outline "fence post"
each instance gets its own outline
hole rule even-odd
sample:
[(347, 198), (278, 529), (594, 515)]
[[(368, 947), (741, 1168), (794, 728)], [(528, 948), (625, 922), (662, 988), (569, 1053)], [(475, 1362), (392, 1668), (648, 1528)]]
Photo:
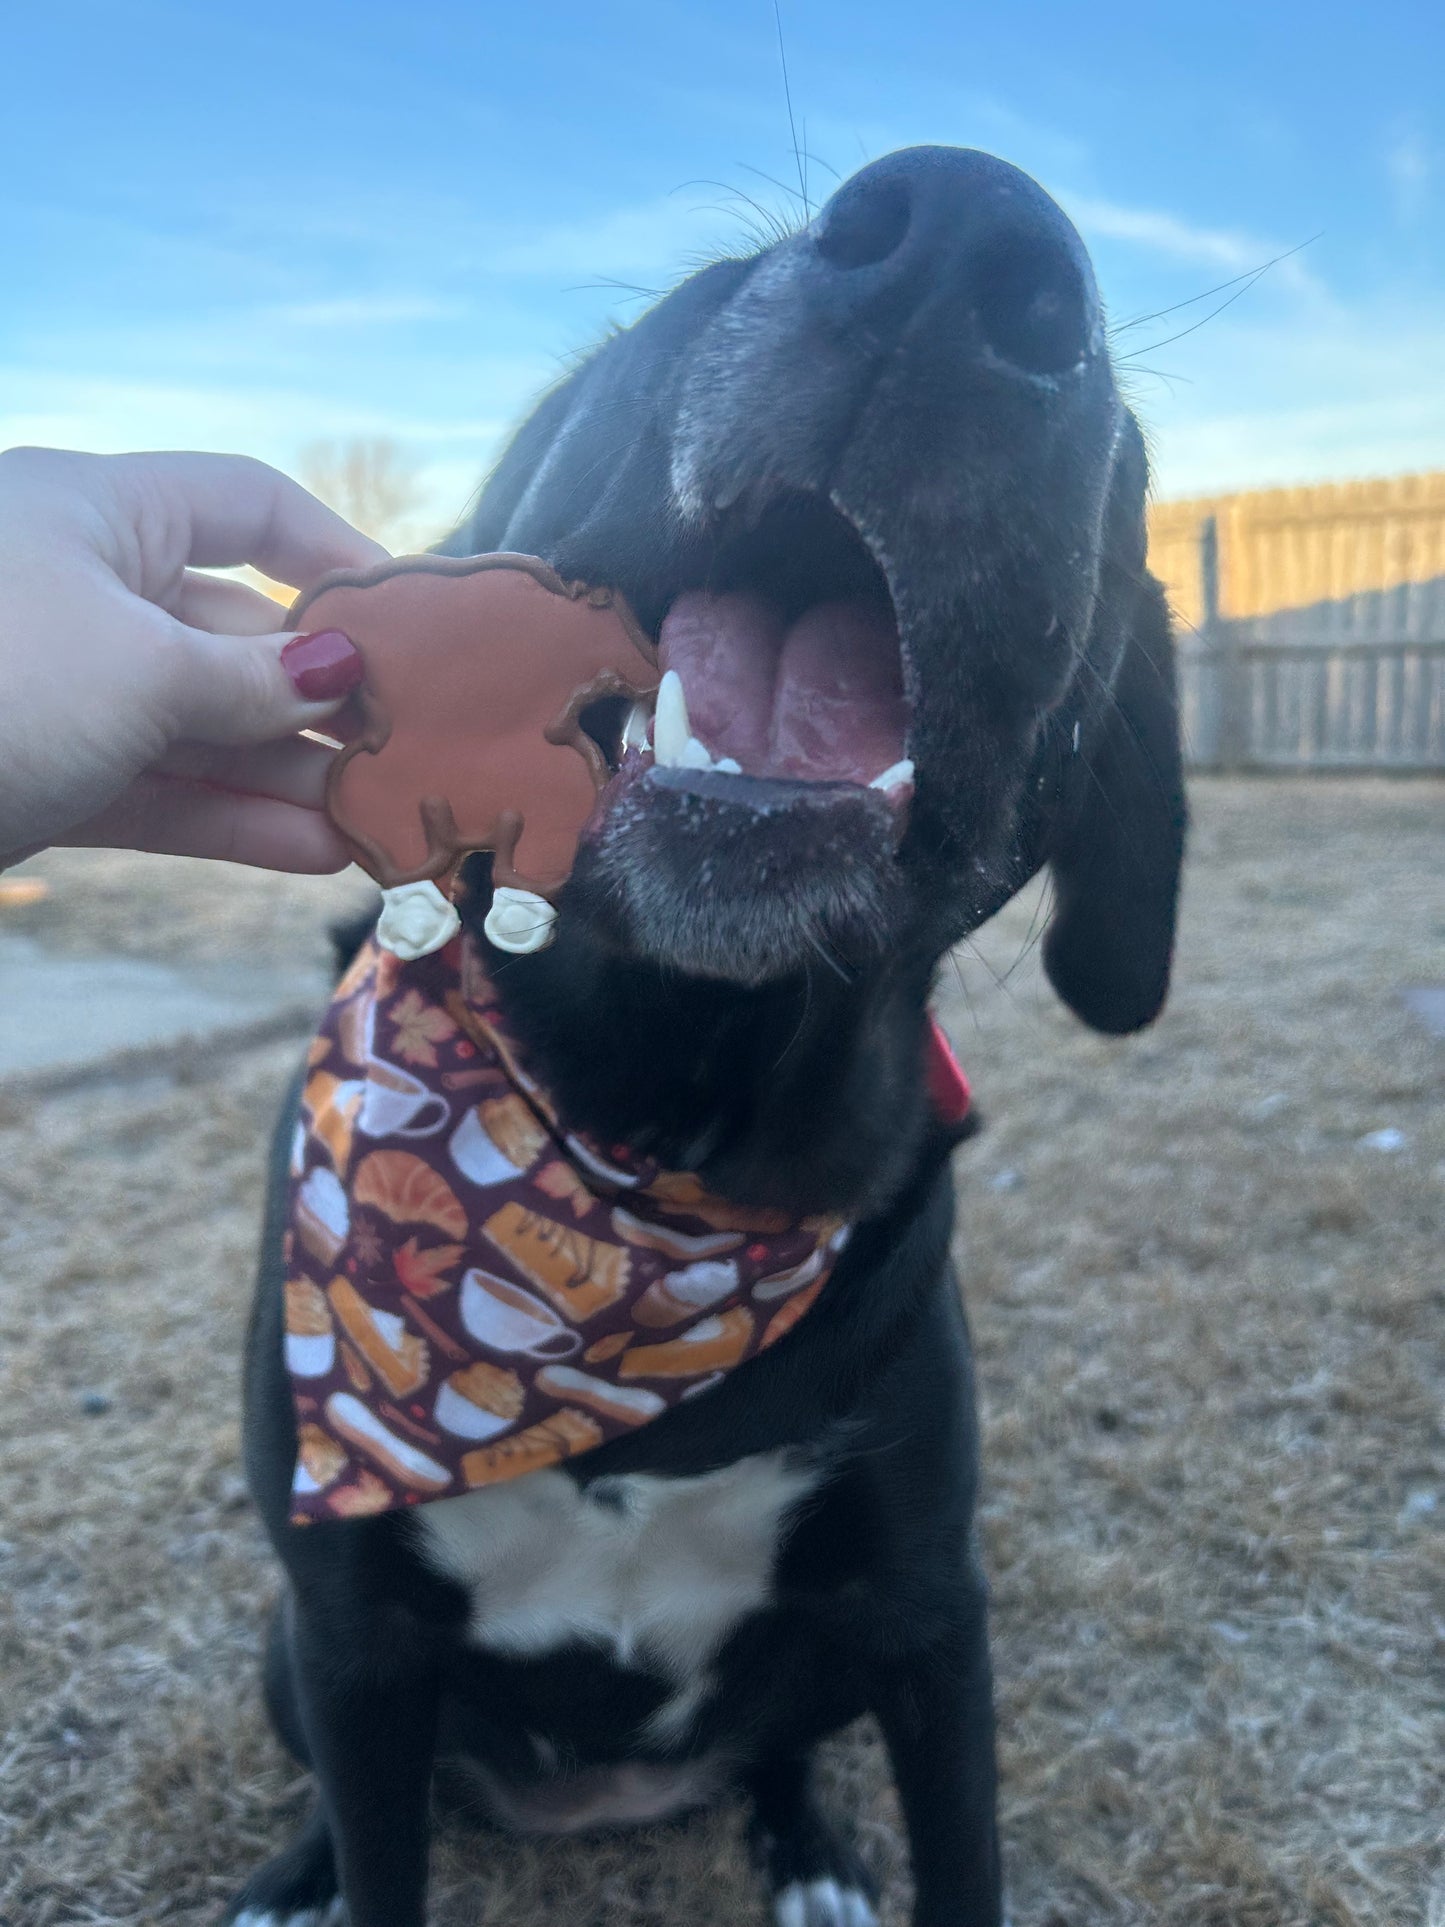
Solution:
[(1219, 541), (1217, 516), (1209, 515), (1200, 530), (1201, 630), (1214, 689), (1214, 724), (1211, 762), (1223, 771), (1238, 768), (1247, 760), (1249, 727), (1247, 673), (1240, 645), (1239, 624), (1220, 615)]

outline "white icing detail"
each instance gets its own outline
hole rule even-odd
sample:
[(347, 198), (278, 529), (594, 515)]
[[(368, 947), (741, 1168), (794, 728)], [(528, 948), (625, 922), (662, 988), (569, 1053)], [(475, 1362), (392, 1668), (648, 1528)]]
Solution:
[(688, 1315), (708, 1308), (738, 1290), (739, 1276), (736, 1260), (703, 1259), (665, 1274), (659, 1283), (658, 1294), (672, 1300), (676, 1310), (676, 1322)]
[(660, 767), (673, 767), (682, 764), (691, 732), (683, 684), (677, 672), (669, 669), (663, 676), (659, 687), (654, 722), (654, 753), (656, 765)]
[(625, 1663), (636, 1656), (667, 1674), (681, 1693), (705, 1671), (737, 1621), (767, 1605), (778, 1544), (792, 1512), (815, 1483), (815, 1475), (790, 1466), (781, 1452), (748, 1457), (713, 1473), (674, 1479), (635, 1474), (608, 1481), (613, 1499), (620, 1483), (625, 1504), (603, 1503), (559, 1470), (547, 1469), (458, 1497), (436, 1500), (417, 1510), (414, 1528), (428, 1565), (466, 1586), (470, 1594), (469, 1636), (477, 1646), (517, 1657), (536, 1657), (578, 1640), (603, 1644)]
[(611, 1220), (613, 1229), (623, 1242), (649, 1245), (673, 1257), (690, 1259), (712, 1257), (736, 1249), (744, 1243), (743, 1234), (734, 1232), (688, 1234), (641, 1219), (619, 1206), (612, 1209)]
[(867, 787), (885, 793), (912, 783), (915, 775), (915, 766), (911, 759), (905, 758), (894, 764), (874, 778)]
[(441, 1387), (435, 1402), (434, 1416), (438, 1425), (455, 1436), (474, 1442), (484, 1441), (507, 1429), (514, 1421), (482, 1408), (459, 1392), (448, 1379)]
[(485, 935), (494, 946), (513, 954), (532, 954), (547, 946), (552, 940), (557, 912), (554, 906), (533, 892), (509, 886), (498, 886), (484, 924)]
[(750, 1294), (754, 1302), (765, 1303), (790, 1295), (818, 1276), (825, 1262), (824, 1250), (820, 1249), (815, 1251), (797, 1265), (786, 1271), (764, 1277), (757, 1282)]
[(537, 1386), (550, 1395), (560, 1398), (572, 1398), (596, 1410), (603, 1409), (615, 1416), (634, 1419), (639, 1423), (659, 1415), (666, 1407), (661, 1396), (645, 1388), (611, 1383), (567, 1366), (547, 1365), (537, 1375)]
[(352, 1393), (333, 1393), (326, 1401), (326, 1416), (333, 1429), (414, 1489), (444, 1489), (451, 1479), (449, 1471), (398, 1434), (389, 1430)]
[(329, 1332), (312, 1334), (288, 1332), (285, 1336), (285, 1360), (288, 1373), (300, 1378), (323, 1377), (331, 1371), (335, 1357), (335, 1337)]
[(460, 919), (455, 908), (434, 882), (428, 880), (401, 885), (383, 892), (383, 907), (376, 934), (379, 945), (406, 961), (413, 961), (441, 949), (460, 928)]
[(773, 1900), (774, 1927), (877, 1927), (877, 1917), (866, 1896), (854, 1888), (843, 1888), (833, 1878), (805, 1882), (795, 1882), (782, 1889)]
[(305, 1178), (297, 1193), (297, 1221), (302, 1240), (312, 1252), (328, 1263), (334, 1262), (349, 1234), (349, 1207), (345, 1190), (335, 1173), (323, 1166), (316, 1166)]
[(387, 1347), (394, 1352), (400, 1351), (407, 1329), (403, 1318), (396, 1314), (378, 1310), (372, 1310), (371, 1315), (372, 1321)]
[(590, 1149), (582, 1139), (573, 1134), (568, 1134), (563, 1140), (573, 1157), (596, 1176), (619, 1188), (634, 1188), (638, 1182), (637, 1176), (607, 1162)]

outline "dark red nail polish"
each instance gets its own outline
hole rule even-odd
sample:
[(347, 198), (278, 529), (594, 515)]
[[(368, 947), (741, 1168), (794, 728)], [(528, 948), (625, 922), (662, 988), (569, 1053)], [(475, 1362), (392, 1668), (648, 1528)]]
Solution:
[(281, 651), (281, 660), (299, 695), (306, 701), (323, 702), (338, 699), (356, 687), (363, 677), (364, 667), (361, 657), (351, 640), (340, 630), (327, 630), (294, 637)]

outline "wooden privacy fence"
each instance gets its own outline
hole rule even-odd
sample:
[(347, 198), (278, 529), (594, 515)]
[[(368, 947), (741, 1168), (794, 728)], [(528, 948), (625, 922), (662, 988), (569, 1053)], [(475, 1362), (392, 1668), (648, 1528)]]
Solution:
[[(1151, 518), (1151, 566), (1165, 579), (1178, 617), (1181, 694), (1187, 754), (1203, 767), (1344, 768), (1445, 771), (1445, 474), (1228, 498), (1218, 504), (1160, 504)], [(1186, 542), (1182, 517), (1195, 516)]]

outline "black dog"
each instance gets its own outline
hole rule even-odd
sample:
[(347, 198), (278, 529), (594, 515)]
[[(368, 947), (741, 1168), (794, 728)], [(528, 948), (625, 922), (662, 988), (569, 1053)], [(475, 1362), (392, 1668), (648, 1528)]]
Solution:
[[(952, 1132), (931, 1112), (921, 1071), (928, 995), (940, 957), (1048, 864), (1056, 895), (1044, 956), (1054, 986), (1086, 1023), (1119, 1034), (1153, 1019), (1167, 989), (1184, 822), (1170, 636), (1162, 591), (1145, 571), (1144, 447), (1114, 382), (1088, 257), (1063, 214), (1029, 178), (979, 152), (918, 148), (867, 166), (799, 234), (696, 274), (550, 393), (516, 437), (451, 552), (531, 551), (570, 578), (618, 585), (683, 674), (692, 731), (728, 769), (630, 764), (582, 848), (550, 950), (497, 964), (509, 1023), (571, 1118), (749, 1205), (847, 1214), (857, 1230), (816, 1306), (788, 1337), (699, 1397), (569, 1465), (413, 1512), (298, 1529), (286, 1523), (297, 1436), (281, 1356), (280, 1163), (249, 1355), (246, 1432), (251, 1484), (289, 1579), (268, 1654), (268, 1698), (282, 1739), (317, 1775), (321, 1800), (301, 1838), (253, 1878), (230, 1916), (253, 1927), (419, 1927), (423, 1920), (433, 1762), (466, 1758), (501, 1821), (557, 1830), (650, 1817), (744, 1786), (778, 1927), (862, 1927), (874, 1918), (866, 1875), (814, 1803), (808, 1762), (818, 1741), (869, 1711), (886, 1735), (910, 1838), (918, 1927), (992, 1927), (1002, 1916), (985, 1590), (973, 1540), (976, 1440), (968, 1340), (949, 1258)], [(473, 923), (488, 901), (484, 865), (473, 859)], [(622, 718), (592, 719), (616, 760)]]

